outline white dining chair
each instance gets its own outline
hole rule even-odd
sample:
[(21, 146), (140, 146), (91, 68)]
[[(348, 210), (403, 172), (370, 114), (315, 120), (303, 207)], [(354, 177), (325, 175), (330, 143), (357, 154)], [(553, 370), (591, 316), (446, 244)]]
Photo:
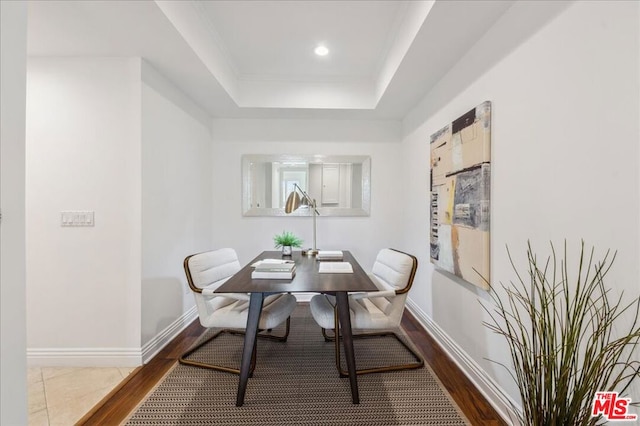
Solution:
[[(357, 374), (364, 374), (418, 368), (424, 366), (424, 361), (417, 352), (408, 345), (392, 330), (399, 328), (403, 313), (408, 292), (412, 285), (416, 272), (418, 263), (416, 257), (393, 249), (383, 249), (378, 254), (372, 269), (370, 276), (379, 290), (375, 292), (353, 293), (349, 295), (350, 316), (352, 329), (364, 330), (364, 333), (353, 333), (353, 339), (376, 337), (392, 336), (406, 348), (413, 356), (416, 362), (357, 370)], [(321, 328), (326, 341), (335, 341), (335, 350), (336, 366), (341, 376), (349, 375), (340, 365), (340, 336), (337, 309), (334, 296), (325, 295), (317, 295), (311, 298), (310, 307), (312, 316)], [(328, 334), (326, 330), (334, 330), (333, 336)], [(377, 330), (372, 332), (366, 330)]]
[[(246, 326), (249, 306), (249, 295), (245, 293), (215, 293), (216, 289), (242, 268), (235, 251), (229, 247), (188, 256), (183, 262), (188, 284), (194, 295), (200, 323), (205, 328), (222, 328), (222, 329), (184, 353), (178, 361), (182, 364), (190, 365), (238, 374), (239, 369), (222, 366), (186, 358), (202, 347), (223, 334), (244, 335), (244, 330)], [(259, 332), (258, 337), (281, 341), (286, 341), (290, 331), (290, 316), (296, 306), (296, 298), (291, 294), (286, 293), (268, 296), (264, 299), (263, 307), (259, 322)], [(270, 334), (271, 330), (286, 321), (286, 329), (284, 335), (280, 336)], [(252, 363), (252, 372), (255, 365), (255, 348)]]

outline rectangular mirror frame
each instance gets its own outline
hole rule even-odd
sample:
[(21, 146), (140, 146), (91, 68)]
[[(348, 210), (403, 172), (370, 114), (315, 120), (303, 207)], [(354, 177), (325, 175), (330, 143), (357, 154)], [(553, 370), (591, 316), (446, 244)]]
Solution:
[(289, 214), (285, 213), (284, 208), (257, 208), (251, 206), (251, 195), (252, 191), (251, 184), (251, 164), (261, 162), (304, 162), (309, 164), (340, 163), (362, 164), (362, 187), (361, 208), (324, 207), (318, 204), (318, 209), (320, 216), (335, 216), (339, 217), (360, 216), (369, 216), (371, 201), (371, 160), (370, 156), (350, 155), (299, 155), (277, 154), (244, 154), (242, 158), (242, 216), (311, 216), (311, 211), (300, 209)]

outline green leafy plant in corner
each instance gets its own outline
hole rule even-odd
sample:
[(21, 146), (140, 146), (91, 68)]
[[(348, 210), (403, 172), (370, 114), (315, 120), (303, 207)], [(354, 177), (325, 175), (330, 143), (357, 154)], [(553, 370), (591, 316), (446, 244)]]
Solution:
[[(491, 320), (483, 324), (506, 339), (513, 363), (513, 369), (497, 361), (492, 361), (507, 369), (517, 384), (522, 402), (522, 412), (516, 409), (523, 425), (593, 425), (605, 422), (602, 417), (591, 417), (592, 403), (598, 391), (617, 391), (623, 396), (632, 382), (640, 376), (640, 362), (633, 352), (640, 339), (640, 329), (638, 325), (640, 298), (623, 302), (623, 293), (615, 299), (605, 285), (604, 280), (612, 265), (616, 254), (607, 251), (602, 260), (594, 260), (594, 248), (587, 252), (582, 241), (577, 271), (571, 275), (567, 262), (567, 245), (565, 240), (563, 256), (559, 257), (551, 243), (551, 255), (543, 262), (539, 262), (529, 242), (527, 253), (528, 265), (526, 274), (520, 274), (507, 247), (508, 257), (518, 279), (509, 286), (501, 284), (504, 294), (500, 296), (492, 289), (493, 308), (483, 305)], [(623, 327), (628, 317), (632, 320), (630, 325)]]
[(291, 232), (287, 231), (283, 231), (282, 233), (274, 236), (275, 248), (280, 248), (286, 246), (296, 247), (297, 248), (302, 247), (303, 241)]

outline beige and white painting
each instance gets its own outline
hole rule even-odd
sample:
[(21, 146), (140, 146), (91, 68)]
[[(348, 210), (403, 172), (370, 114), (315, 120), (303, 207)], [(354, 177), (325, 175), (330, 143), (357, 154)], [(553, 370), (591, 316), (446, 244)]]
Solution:
[(491, 105), (490, 101), (486, 101), (435, 133), (430, 137), (431, 169), (431, 207), (430, 246), (431, 260), (437, 267), (453, 274), (474, 285), (487, 289), (490, 275), (490, 165)]

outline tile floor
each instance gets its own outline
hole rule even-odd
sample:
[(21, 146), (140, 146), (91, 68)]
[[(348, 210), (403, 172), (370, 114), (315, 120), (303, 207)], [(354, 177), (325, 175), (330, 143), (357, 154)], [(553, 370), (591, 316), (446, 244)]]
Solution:
[(85, 415), (96, 404), (136, 368), (92, 368), (80, 367), (76, 368), (62, 367), (28, 368), (28, 388), (29, 426), (67, 426), (72, 425)]

